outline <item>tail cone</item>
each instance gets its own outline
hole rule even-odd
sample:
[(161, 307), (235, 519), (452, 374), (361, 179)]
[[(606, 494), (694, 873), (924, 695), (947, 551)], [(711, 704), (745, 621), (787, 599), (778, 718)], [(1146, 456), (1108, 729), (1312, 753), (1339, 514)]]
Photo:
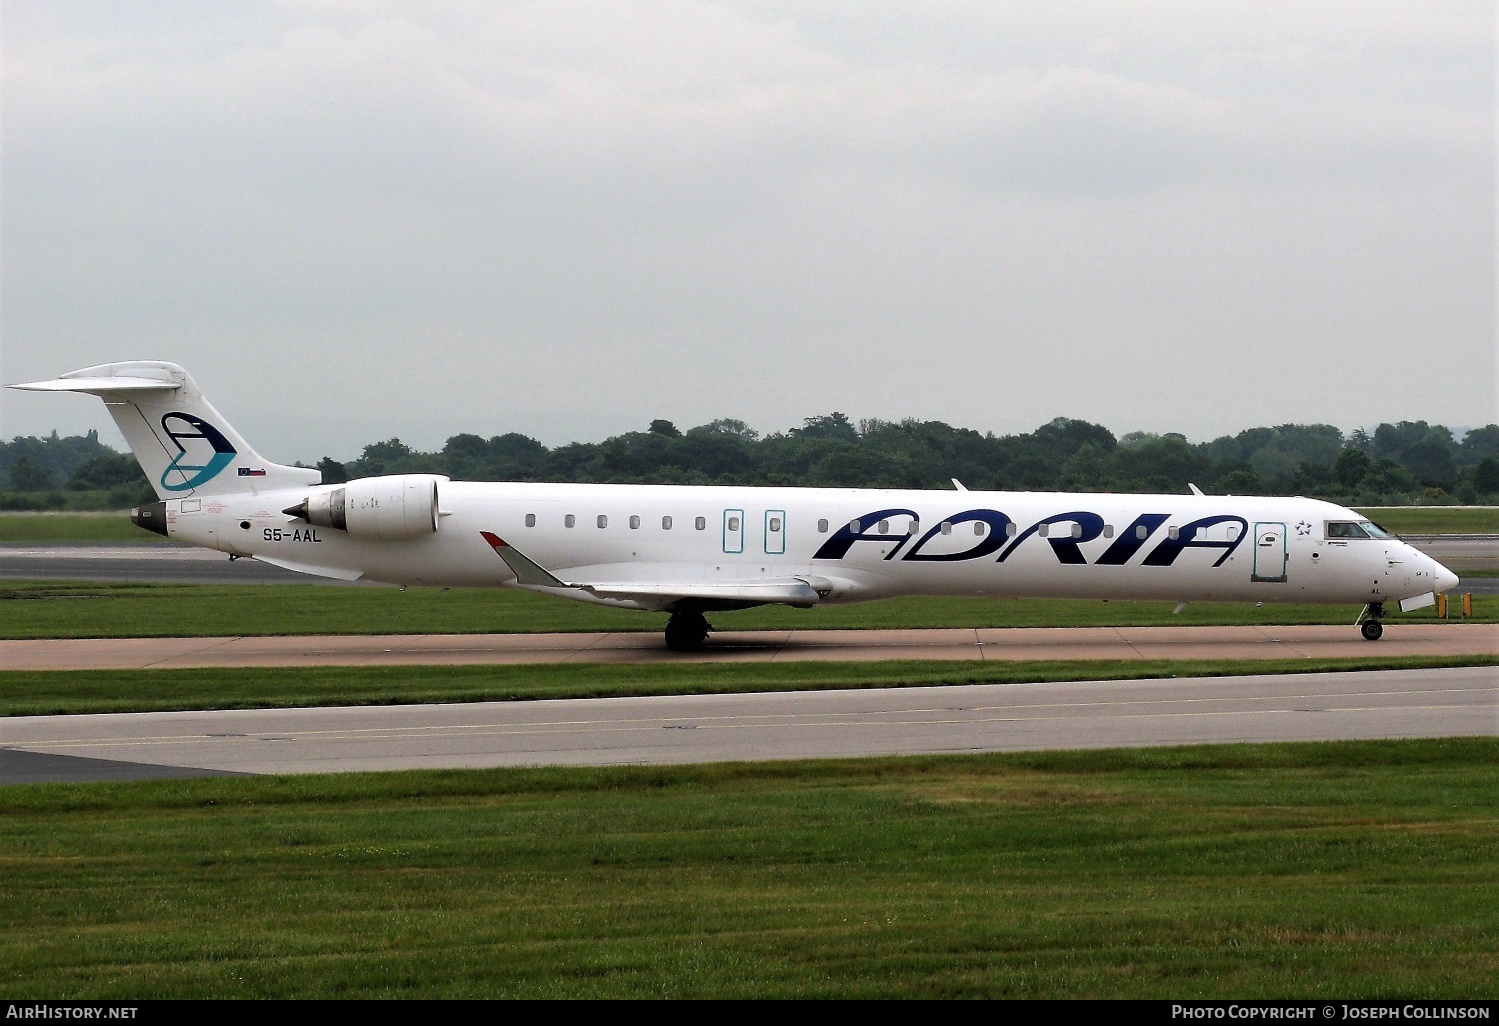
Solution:
[(168, 536), (166, 516), (166, 504), (163, 500), (131, 509), (130, 518), (132, 523), (136, 526), (163, 536)]

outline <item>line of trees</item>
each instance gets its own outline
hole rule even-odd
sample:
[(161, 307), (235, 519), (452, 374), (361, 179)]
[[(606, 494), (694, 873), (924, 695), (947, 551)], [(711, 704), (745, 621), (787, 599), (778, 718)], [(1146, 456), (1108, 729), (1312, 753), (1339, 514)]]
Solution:
[(1195, 445), (1179, 434), (1130, 433), (1119, 439), (1101, 425), (1061, 417), (1027, 434), (996, 436), (932, 421), (852, 421), (840, 412), (807, 419), (801, 427), (762, 437), (739, 420), (720, 420), (682, 432), (666, 420), (598, 443), (575, 443), (551, 449), (524, 435), (455, 435), (438, 452), (417, 452), (396, 438), (366, 446), (358, 459), (342, 464), (327, 458), (318, 463), (328, 481), (380, 474), (433, 471), (461, 480), (775, 484), (819, 486), (947, 487), (954, 476), (971, 488), (1052, 490), (1183, 491), (1191, 481), (1206, 490), (1239, 494), (1302, 493), (1360, 505), (1499, 501), (1499, 424), (1467, 432), (1461, 441), (1446, 427), (1413, 421), (1346, 435), (1331, 425), (1291, 425), (1251, 429)]
[[(1330, 424), (1254, 428), (1195, 445), (1177, 433), (1116, 435), (1100, 425), (1061, 417), (1026, 434), (998, 436), (931, 421), (854, 421), (837, 412), (806, 419), (802, 426), (763, 437), (741, 421), (722, 419), (682, 432), (667, 420), (595, 443), (576, 443), (550, 448), (522, 434), (452, 436), (438, 452), (418, 452), (396, 438), (367, 445), (357, 459), (342, 463), (326, 457), (317, 464), (327, 483), (374, 475), (431, 471), (462, 480), (903, 487), (948, 487), (952, 477), (975, 489), (1184, 491), (1189, 481), (1210, 492), (1242, 494), (1303, 494), (1355, 505), (1499, 503), (1499, 425), (1491, 424), (1457, 437), (1448, 428), (1423, 421), (1392, 423), (1346, 435)], [(21, 437), (0, 445), (0, 508), (119, 508), (155, 498), (135, 460), (100, 443), (96, 434), (60, 438), (55, 432), (48, 438)]]

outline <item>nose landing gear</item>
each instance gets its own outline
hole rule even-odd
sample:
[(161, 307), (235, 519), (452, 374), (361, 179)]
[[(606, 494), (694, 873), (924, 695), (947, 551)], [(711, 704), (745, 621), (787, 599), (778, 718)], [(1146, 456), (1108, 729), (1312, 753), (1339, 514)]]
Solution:
[(1368, 641), (1377, 641), (1382, 637), (1383, 631), (1381, 620), (1383, 613), (1383, 603), (1370, 603), (1365, 609), (1358, 623), (1362, 637)]
[(665, 641), (668, 648), (678, 652), (688, 652), (699, 651), (703, 649), (711, 627), (699, 611), (672, 613), (665, 629)]

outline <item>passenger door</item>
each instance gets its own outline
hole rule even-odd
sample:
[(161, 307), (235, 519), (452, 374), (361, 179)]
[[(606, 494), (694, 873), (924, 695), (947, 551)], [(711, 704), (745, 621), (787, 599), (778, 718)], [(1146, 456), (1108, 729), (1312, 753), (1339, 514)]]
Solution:
[(1258, 582), (1285, 582), (1287, 578), (1288, 552), (1287, 545), (1287, 529), (1284, 523), (1260, 522), (1255, 524), (1255, 530), (1252, 580)]

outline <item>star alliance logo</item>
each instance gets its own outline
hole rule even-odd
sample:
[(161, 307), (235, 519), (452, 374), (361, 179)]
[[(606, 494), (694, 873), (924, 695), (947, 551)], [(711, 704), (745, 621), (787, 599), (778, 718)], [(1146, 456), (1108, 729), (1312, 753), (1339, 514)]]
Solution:
[(1295, 529), (1298, 537), (1305, 537), (1311, 535), (1312, 525), (1304, 520), (1295, 525)]

